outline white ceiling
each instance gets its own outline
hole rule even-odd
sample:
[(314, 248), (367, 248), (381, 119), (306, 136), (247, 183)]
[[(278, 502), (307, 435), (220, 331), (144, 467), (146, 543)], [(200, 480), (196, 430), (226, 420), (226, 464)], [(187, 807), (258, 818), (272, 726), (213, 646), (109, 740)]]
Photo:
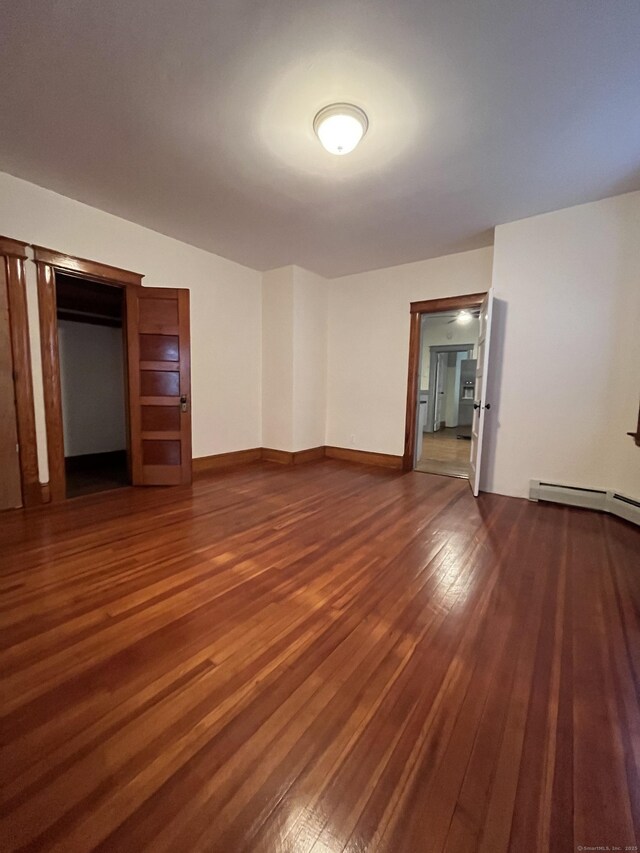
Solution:
[[(490, 244), (495, 224), (640, 187), (640, 2), (634, 0), (368, 0), (26, 0), (0, 3), (0, 169), (260, 270), (293, 263), (330, 276), (406, 262)], [(326, 153), (312, 134), (312, 120), (318, 108), (337, 100), (352, 101), (367, 110), (371, 128), (358, 150), (343, 158)]]

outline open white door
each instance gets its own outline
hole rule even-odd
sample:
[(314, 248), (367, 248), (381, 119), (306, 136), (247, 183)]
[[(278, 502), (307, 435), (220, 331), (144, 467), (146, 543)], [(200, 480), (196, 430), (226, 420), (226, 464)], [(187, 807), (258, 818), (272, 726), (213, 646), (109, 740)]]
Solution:
[(434, 432), (439, 430), (442, 422), (445, 420), (444, 413), (445, 389), (447, 374), (447, 369), (448, 353), (437, 352), (436, 357), (437, 361), (436, 372), (435, 394), (434, 405), (434, 422), (432, 426)]
[(482, 447), (484, 427), (486, 412), (491, 409), (490, 402), (485, 401), (485, 394), (488, 366), (493, 299), (493, 293), (490, 289), (482, 303), (479, 318), (479, 331), (473, 420), (471, 437), (469, 482), (474, 496), (478, 496), (480, 482)]

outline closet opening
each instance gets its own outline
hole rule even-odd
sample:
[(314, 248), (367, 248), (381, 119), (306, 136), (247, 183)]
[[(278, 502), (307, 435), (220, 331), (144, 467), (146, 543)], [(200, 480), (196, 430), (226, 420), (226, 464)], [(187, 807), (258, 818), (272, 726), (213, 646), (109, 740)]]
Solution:
[[(143, 287), (141, 274), (34, 246), (38, 293), (38, 302), (49, 479), (47, 497), (54, 503), (69, 497), (124, 485), (149, 486), (189, 484), (191, 480), (190, 333), (189, 289), (185, 288)], [(64, 360), (73, 367), (63, 379), (59, 349), (60, 337), (67, 335), (66, 348), (74, 354)], [(94, 347), (88, 361), (78, 340)], [(67, 398), (66, 426), (63, 414), (63, 388)], [(98, 413), (103, 412), (108, 423), (108, 440), (104, 434), (107, 428)], [(73, 483), (67, 490), (67, 468), (72, 475)], [(102, 430), (102, 440), (97, 443), (97, 431)], [(68, 323), (59, 333), (59, 321)], [(74, 324), (92, 328), (73, 329)]]
[(69, 498), (122, 487), (131, 484), (128, 450), (127, 378), (124, 288), (56, 271), (55, 280), (57, 334), (60, 372), (60, 390), (64, 455), (65, 496)]

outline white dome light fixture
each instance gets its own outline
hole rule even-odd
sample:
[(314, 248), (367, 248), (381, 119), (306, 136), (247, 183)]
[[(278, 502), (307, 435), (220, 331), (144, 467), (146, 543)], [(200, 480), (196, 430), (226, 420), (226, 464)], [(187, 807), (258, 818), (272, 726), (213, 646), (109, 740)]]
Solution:
[(354, 150), (366, 133), (369, 125), (367, 116), (363, 110), (355, 105), (344, 103), (327, 105), (317, 113), (313, 122), (314, 130), (324, 148), (331, 153), (337, 155), (344, 155)]
[(466, 325), (470, 323), (473, 319), (472, 315), (469, 311), (462, 309), (458, 314), (456, 318), (457, 322), (462, 325)]

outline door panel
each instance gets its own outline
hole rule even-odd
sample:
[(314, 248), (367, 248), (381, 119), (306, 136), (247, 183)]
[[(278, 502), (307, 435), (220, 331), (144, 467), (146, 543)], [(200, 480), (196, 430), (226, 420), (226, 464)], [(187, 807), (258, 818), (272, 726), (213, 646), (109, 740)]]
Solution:
[(446, 367), (448, 359), (448, 353), (437, 353), (436, 381), (434, 411), (434, 419), (433, 430), (438, 431), (444, 418), (445, 385), (447, 372)]
[(474, 410), (472, 426), (470, 458), (470, 473), (469, 480), (474, 496), (478, 496), (481, 468), (482, 446), (486, 413), (490, 408), (490, 403), (485, 400), (486, 381), (488, 366), (493, 299), (493, 293), (490, 289), (481, 305), (479, 319), (479, 330), (476, 375)]
[[(156, 298), (147, 296), (139, 302), (139, 321), (148, 333), (157, 331), (161, 334), (178, 334), (179, 315), (178, 303), (176, 299), (170, 299), (164, 296)], [(145, 288), (146, 291), (152, 288)]]
[(134, 485), (173, 485), (191, 482), (190, 349), (189, 322), (189, 290), (139, 287), (129, 287), (127, 291), (127, 325), (131, 439), (132, 481)]
[(1, 270), (0, 275), (0, 447), (0, 510), (22, 506), (22, 497), (18, 445), (17, 422), (15, 402), (15, 391), (13, 373), (13, 359), (10, 330), (5, 268), (5, 257), (0, 257)]
[(143, 361), (157, 361), (173, 363), (179, 361), (179, 337), (176, 335), (168, 335), (146, 334), (140, 338), (140, 359)]
[(149, 406), (143, 405), (141, 408), (141, 428), (143, 432), (148, 431), (180, 431), (180, 412), (178, 407), (171, 407)]
[(180, 374), (176, 371), (161, 371), (150, 369), (140, 369), (140, 392), (142, 396), (180, 396)]
[(142, 442), (143, 452), (143, 463), (146, 465), (168, 465), (173, 466), (180, 465), (181, 461), (181, 444), (180, 440), (159, 440), (154, 437), (152, 440), (144, 438)]

